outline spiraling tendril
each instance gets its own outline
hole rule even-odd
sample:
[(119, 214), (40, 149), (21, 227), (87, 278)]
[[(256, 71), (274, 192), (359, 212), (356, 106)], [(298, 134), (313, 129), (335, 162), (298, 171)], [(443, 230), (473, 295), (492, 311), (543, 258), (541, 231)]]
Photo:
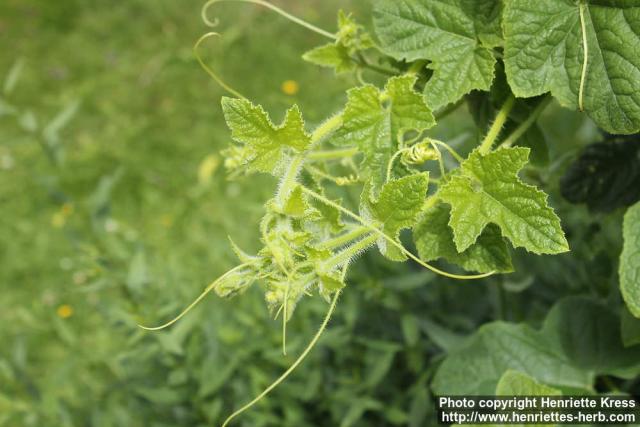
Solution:
[(270, 3), (262, 0), (209, 0), (203, 7), (201, 13), (202, 19), (206, 25), (213, 28), (219, 25), (219, 19), (215, 18), (212, 22), (208, 17), (208, 10), (215, 4), (223, 2), (243, 2), (263, 6), (277, 13), (290, 21), (295, 23), (316, 33), (324, 36), (333, 40), (337, 39), (336, 34), (331, 33), (297, 17)]

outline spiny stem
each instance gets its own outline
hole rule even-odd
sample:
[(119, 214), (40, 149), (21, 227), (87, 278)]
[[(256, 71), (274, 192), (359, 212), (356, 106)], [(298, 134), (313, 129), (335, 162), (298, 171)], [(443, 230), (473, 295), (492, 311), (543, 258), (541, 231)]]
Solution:
[(363, 238), (352, 244), (335, 254), (330, 258), (323, 262), (323, 269), (326, 271), (330, 271), (337, 267), (348, 264), (351, 259), (360, 252), (365, 250), (376, 242), (377, 238), (375, 234), (371, 234)]
[(354, 240), (369, 232), (369, 228), (362, 226), (354, 228), (354, 229), (334, 238), (326, 240), (322, 242), (318, 245), (318, 248), (323, 249), (329, 249), (329, 250), (341, 247)]
[(336, 41), (337, 37), (336, 34), (331, 33), (320, 28), (293, 15), (266, 1), (260, 0), (209, 0), (203, 7), (201, 13), (202, 19), (207, 26), (214, 27), (219, 23), (217, 18), (212, 23), (207, 16), (208, 10), (213, 4), (225, 1), (242, 2), (254, 4), (263, 6), (279, 14), (285, 18), (312, 31)]
[(407, 256), (420, 265), (436, 273), (446, 277), (463, 280), (477, 279), (487, 277), (495, 273), (495, 271), (476, 275), (459, 275), (446, 272), (441, 270), (426, 263), (417, 257), (394, 239), (358, 215), (317, 193), (303, 186), (302, 187), (302, 191), (322, 202), (340, 211), (346, 215), (356, 220), (371, 230), (375, 232), (394, 246)]
[(579, 91), (578, 105), (581, 112), (584, 111), (584, 89), (585, 85), (588, 62), (588, 46), (586, 29), (585, 16), (585, 12), (586, 4), (585, 0), (580, 0), (579, 7), (580, 19), (582, 36), (583, 48), (583, 55), (584, 55), (582, 67), (580, 84)]
[(545, 98), (539, 103), (526, 120), (519, 125), (500, 145), (502, 147), (510, 147), (535, 123), (542, 112), (549, 104), (552, 99), (550, 96)]
[(326, 315), (318, 331), (302, 353), (286, 371), (276, 380), (254, 399), (230, 415), (223, 423), (222, 427), (226, 427), (233, 419), (254, 405), (268, 394), (288, 377), (306, 357), (316, 344), (324, 331), (335, 309), (338, 298), (341, 291), (337, 291), (332, 300)]
[(311, 136), (311, 141), (310, 146), (312, 147), (318, 143), (332, 132), (341, 127), (343, 122), (342, 113), (335, 115), (324, 122), (317, 127), (314, 131)]
[(479, 148), (479, 152), (482, 154), (487, 154), (491, 149), (507, 119), (510, 112), (513, 107), (515, 100), (514, 96), (510, 95), (504, 103), (497, 115), (487, 134), (483, 140)]
[(214, 289), (217, 284), (224, 279), (237, 271), (250, 265), (251, 264), (245, 263), (235, 267), (228, 271), (213, 282), (208, 286), (205, 289), (193, 302), (176, 317), (170, 321), (160, 326), (156, 327), (147, 327), (142, 325), (138, 325), (140, 328), (151, 331), (161, 330), (171, 325), (179, 320), (198, 304), (210, 291)]
[(358, 153), (358, 149), (354, 147), (354, 148), (328, 150), (312, 151), (308, 153), (307, 159), (312, 160), (332, 160), (346, 158), (351, 157)]
[(293, 157), (289, 163), (281, 181), (276, 194), (277, 205), (283, 210), (288, 198), (297, 184), (297, 178), (305, 159), (304, 154), (298, 154)]
[(207, 65), (204, 62), (198, 51), (199, 46), (202, 42), (210, 37), (215, 36), (220, 36), (220, 34), (214, 32), (210, 32), (205, 34), (198, 39), (194, 45), (193, 50), (195, 56), (200, 65), (209, 75), (216, 83), (228, 92), (238, 98), (243, 99), (248, 99), (226, 83)]

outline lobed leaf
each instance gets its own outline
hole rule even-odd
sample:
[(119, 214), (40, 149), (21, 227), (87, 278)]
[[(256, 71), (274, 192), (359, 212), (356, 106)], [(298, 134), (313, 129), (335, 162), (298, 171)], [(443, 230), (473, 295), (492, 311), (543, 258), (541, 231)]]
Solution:
[(245, 144), (242, 158), (247, 164), (249, 169), (262, 172), (274, 173), (283, 161), (285, 146), (296, 152), (300, 152), (306, 149), (310, 143), (310, 138), (304, 130), (304, 122), (298, 107), (294, 106), (287, 111), (283, 123), (279, 126), (274, 125), (265, 111), (259, 106), (254, 105), (247, 100), (222, 97), (222, 104), (223, 111), (227, 124), (231, 130), (233, 139), (241, 143)]
[[(364, 202), (363, 208), (366, 212), (365, 217), (370, 216), (379, 224), (382, 231), (389, 236), (397, 240), (401, 229), (413, 227), (423, 207), (428, 185), (428, 173), (419, 173), (385, 183), (376, 202)], [(392, 260), (401, 261), (406, 259), (399, 249), (390, 245), (385, 239), (380, 238), (377, 243), (381, 253)]]
[(569, 247), (560, 225), (560, 221), (553, 209), (548, 206), (546, 194), (532, 186), (523, 183), (517, 175), (520, 170), (528, 161), (529, 149), (521, 147), (499, 149), (486, 155), (481, 155), (476, 149), (461, 165), (459, 174), (452, 177), (439, 191), (440, 198), (452, 207), (449, 225), (453, 230), (455, 246), (458, 252), (463, 252), (473, 245), (488, 224), (493, 223), (500, 227), (502, 234), (510, 240), (514, 247), (523, 247), (529, 251), (539, 254), (552, 254), (568, 251)]
[(445, 204), (439, 204), (424, 212), (413, 229), (413, 238), (420, 258), (426, 262), (442, 258), (451, 263), (458, 265), (466, 270), (483, 273), (492, 271), (505, 272), (513, 271), (510, 254), (505, 241), (496, 225), (490, 224), (483, 230), (477, 241), (463, 252), (458, 252), (454, 243), (452, 230), (448, 225), (450, 217), (450, 210)]
[(422, 98), (413, 88), (417, 77), (404, 74), (404, 76), (390, 78), (383, 92), (371, 85), (367, 85), (353, 89), (348, 92), (348, 101), (343, 116), (343, 125), (335, 134), (332, 141), (335, 145), (356, 145), (364, 154), (362, 165), (365, 173), (372, 183), (372, 193), (376, 196), (386, 179), (387, 167), (390, 159), (399, 149), (404, 147), (403, 137), (406, 132), (411, 131), (421, 132), (432, 127), (435, 123), (434, 117)]
[(425, 86), (425, 93), (428, 104), (435, 109), (456, 101), (474, 89), (489, 90), (493, 79), (496, 60), (490, 48), (501, 44), (500, 14), (501, 2), (497, 0), (455, 0), (447, 1), (415, 0), (383, 0), (376, 3), (374, 10), (374, 26), (384, 52), (399, 60), (430, 60), (429, 67), (435, 72)]

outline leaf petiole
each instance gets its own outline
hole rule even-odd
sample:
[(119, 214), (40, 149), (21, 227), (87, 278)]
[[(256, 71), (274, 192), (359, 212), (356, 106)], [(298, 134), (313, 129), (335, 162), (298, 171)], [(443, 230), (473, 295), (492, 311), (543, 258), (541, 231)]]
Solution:
[(526, 120), (519, 125), (500, 145), (502, 147), (511, 147), (537, 120), (540, 115), (544, 110), (548, 106), (552, 99), (551, 97), (546, 97), (540, 102)]
[(479, 147), (479, 152), (484, 155), (489, 152), (500, 133), (515, 103), (515, 97), (511, 94), (504, 103), (497, 114), (495, 119), (487, 134)]

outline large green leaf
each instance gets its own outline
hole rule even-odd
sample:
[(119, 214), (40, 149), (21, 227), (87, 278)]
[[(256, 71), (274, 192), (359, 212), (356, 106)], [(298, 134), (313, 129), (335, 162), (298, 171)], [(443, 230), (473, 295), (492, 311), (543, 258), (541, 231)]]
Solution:
[(493, 223), (499, 226), (504, 236), (508, 238), (515, 247), (523, 247), (532, 252), (550, 254), (564, 252), (569, 249), (558, 218), (552, 209), (548, 206), (546, 194), (535, 188), (520, 181), (517, 174), (528, 161), (529, 149), (521, 147), (503, 148), (482, 156), (476, 149), (462, 164), (460, 169), (461, 173), (452, 177), (438, 192), (441, 199), (452, 206), (450, 225), (453, 229), (454, 239), (458, 252), (462, 252), (474, 244), (487, 225)]
[(493, 82), (495, 61), (491, 48), (501, 43), (501, 32), (499, 23), (500, 5), (499, 0), (454, 0), (446, 1), (418, 0), (384, 0), (377, 2), (374, 11), (374, 26), (384, 52), (396, 58), (410, 61), (419, 60), (431, 60), (429, 67), (435, 71), (425, 87), (425, 93), (428, 104), (434, 109), (458, 100), (465, 94), (475, 89), (488, 90)]
[(628, 379), (637, 374), (640, 367), (640, 346), (625, 348), (622, 343), (618, 315), (615, 310), (600, 302), (586, 297), (569, 297), (556, 304), (549, 313), (541, 330), (535, 330), (526, 325), (511, 324), (499, 321), (482, 326), (469, 340), (465, 346), (457, 348), (449, 354), (438, 370), (434, 379), (433, 386), (436, 394), (493, 394), (497, 384), (506, 371), (510, 369), (522, 372), (542, 383), (562, 388), (591, 390), (597, 375), (613, 375)]
[(282, 165), (285, 146), (298, 152), (307, 148), (310, 143), (310, 137), (305, 133), (303, 117), (296, 105), (287, 111), (284, 121), (280, 126), (275, 126), (265, 111), (259, 106), (254, 105), (247, 100), (224, 97), (221, 102), (226, 122), (232, 132), (232, 137), (237, 141), (244, 144), (242, 157), (250, 169), (263, 172), (273, 173)]
[(559, 390), (547, 386), (538, 382), (533, 378), (521, 372), (513, 370), (507, 370), (500, 379), (496, 388), (496, 395), (501, 396), (525, 396), (548, 395), (559, 395), (561, 394)]
[(583, 71), (584, 50), (580, 8), (583, 7), (584, 25), (588, 51), (586, 72), (584, 80), (584, 109), (601, 128), (613, 133), (634, 133), (640, 131), (640, 25), (640, 5), (637, 1), (615, 0), (535, 0), (511, 0), (506, 2), (503, 17), (505, 44), (505, 54), (504, 58), (508, 80), (516, 96), (529, 97), (549, 92), (563, 105), (574, 109), (578, 107), (580, 87)]
[(640, 201), (628, 209), (624, 217), (623, 228), (624, 247), (620, 259), (620, 264), (619, 271), (621, 291), (628, 308), (634, 316), (640, 317)]
[(433, 126), (435, 122), (431, 111), (425, 104), (420, 94), (414, 91), (415, 76), (405, 76), (390, 78), (383, 92), (371, 85), (362, 86), (348, 91), (348, 102), (343, 115), (344, 124), (334, 135), (332, 142), (337, 145), (356, 145), (364, 154), (362, 165), (371, 180), (373, 193), (377, 195), (380, 188), (386, 179), (387, 167), (392, 155), (403, 147), (403, 135), (410, 130), (420, 132)]
[(513, 271), (510, 255), (506, 243), (497, 226), (490, 224), (485, 228), (474, 244), (461, 253), (457, 251), (453, 238), (452, 230), (448, 225), (451, 210), (444, 204), (439, 204), (424, 212), (413, 230), (413, 236), (420, 258), (426, 261), (442, 258), (467, 270), (477, 271), (482, 273), (492, 271), (508, 272)]

